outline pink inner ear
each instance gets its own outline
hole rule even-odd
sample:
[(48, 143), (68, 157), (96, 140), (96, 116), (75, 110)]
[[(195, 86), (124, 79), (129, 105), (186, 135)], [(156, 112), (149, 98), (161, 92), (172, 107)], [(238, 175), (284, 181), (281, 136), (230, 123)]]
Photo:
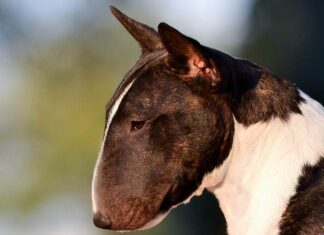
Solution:
[(197, 56), (193, 56), (195, 57), (191, 57), (188, 61), (188, 63), (190, 70), (188, 76), (191, 77), (195, 77), (197, 76), (199, 72), (203, 71), (206, 66), (204, 62)]
[(206, 63), (197, 56), (192, 56), (188, 61), (188, 63), (190, 67), (190, 71), (188, 75), (190, 77), (196, 77), (200, 71), (201, 72), (202, 72), (204, 76), (208, 78), (210, 81), (212, 86), (216, 86), (219, 80), (220, 80), (217, 73), (216, 68), (213, 68), (207, 67)]
[(198, 68), (202, 69), (206, 67), (206, 64), (202, 61), (200, 61), (196, 64), (195, 64)]

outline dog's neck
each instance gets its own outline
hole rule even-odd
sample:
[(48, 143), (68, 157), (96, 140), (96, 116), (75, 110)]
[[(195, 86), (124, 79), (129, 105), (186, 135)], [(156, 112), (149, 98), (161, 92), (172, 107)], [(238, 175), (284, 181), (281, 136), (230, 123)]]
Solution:
[(302, 114), (296, 113), (291, 114), (288, 120), (277, 118), (247, 126), (235, 121), (235, 131), (232, 149), (229, 156), (221, 166), (205, 177), (203, 185), (219, 199), (221, 208), (227, 221), (229, 234), (233, 235), (240, 234), (278, 234), (278, 226), (282, 215), (288, 203), (289, 199), (293, 194), (303, 167), (307, 163), (313, 165), (324, 151), (321, 139), (324, 140), (323, 108), (315, 101), (305, 95), (302, 95), (305, 100), (300, 106)]

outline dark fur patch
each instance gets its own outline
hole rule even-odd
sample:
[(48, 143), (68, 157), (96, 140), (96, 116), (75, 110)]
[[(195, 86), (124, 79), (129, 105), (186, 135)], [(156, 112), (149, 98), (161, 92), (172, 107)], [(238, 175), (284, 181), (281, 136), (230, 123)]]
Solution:
[(276, 77), (266, 70), (259, 67), (247, 61), (241, 60), (237, 60), (237, 66), (235, 70), (235, 76), (234, 83), (235, 81), (236, 94), (233, 95), (232, 105), (234, 115), (238, 121), (246, 126), (259, 122), (265, 122), (276, 117), (286, 121), (288, 121), (290, 114), (295, 113), (302, 114), (298, 104), (304, 101), (296, 87), (290, 82)]
[(134, 79), (134, 74), (137, 74), (147, 67), (149, 67), (151, 63), (155, 63), (153, 62), (161, 58), (166, 56), (166, 51), (164, 50), (158, 50), (160, 51), (156, 51), (153, 53), (142, 55), (133, 68), (130, 69), (121, 82), (110, 100), (107, 104), (105, 108), (106, 110), (106, 120), (107, 122), (109, 112), (112, 106), (116, 101), (123, 91), (124, 91), (128, 84), (130, 84)]
[(299, 178), (299, 182), (296, 188), (296, 193), (290, 200), (287, 208), (282, 217), (280, 224), (280, 235), (317, 235), (324, 234), (324, 159), (322, 156), (317, 164), (313, 166), (306, 165), (303, 169), (302, 174)]

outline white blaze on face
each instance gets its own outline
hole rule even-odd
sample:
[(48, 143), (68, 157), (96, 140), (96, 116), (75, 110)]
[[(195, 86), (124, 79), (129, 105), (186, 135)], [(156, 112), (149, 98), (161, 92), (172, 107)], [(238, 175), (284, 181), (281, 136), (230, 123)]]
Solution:
[(110, 126), (113, 119), (113, 118), (118, 110), (121, 103), (123, 99), (131, 87), (134, 82), (134, 79), (132, 82), (128, 84), (120, 95), (116, 100), (109, 112), (108, 118), (105, 131), (103, 140), (101, 146), (96, 163), (96, 164), (93, 176), (92, 187), (92, 202), (93, 212), (96, 212), (97, 210), (96, 202), (95, 187), (95, 182), (97, 174), (97, 169), (103, 153), (104, 147), (109, 129)]

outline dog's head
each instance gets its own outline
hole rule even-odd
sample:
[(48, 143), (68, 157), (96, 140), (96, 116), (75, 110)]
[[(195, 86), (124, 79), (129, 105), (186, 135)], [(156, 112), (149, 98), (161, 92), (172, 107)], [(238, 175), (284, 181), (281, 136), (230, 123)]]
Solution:
[(203, 46), (196, 41), (185, 36), (165, 23), (159, 25), (158, 32), (125, 16), (115, 8), (111, 8), (113, 13), (139, 43), (142, 49), (142, 57), (126, 76), (108, 105), (105, 131), (101, 149), (97, 162), (93, 182), (93, 199), (94, 221), (98, 227), (116, 230), (132, 230), (150, 227), (158, 223), (167, 213), (170, 209), (189, 198), (200, 186), (205, 175), (221, 164), (228, 155), (231, 148), (234, 128), (233, 119), (228, 104), (229, 91), (232, 87), (230, 80), (224, 77), (230, 77), (230, 73), (227, 67), (230, 58), (226, 55)]

